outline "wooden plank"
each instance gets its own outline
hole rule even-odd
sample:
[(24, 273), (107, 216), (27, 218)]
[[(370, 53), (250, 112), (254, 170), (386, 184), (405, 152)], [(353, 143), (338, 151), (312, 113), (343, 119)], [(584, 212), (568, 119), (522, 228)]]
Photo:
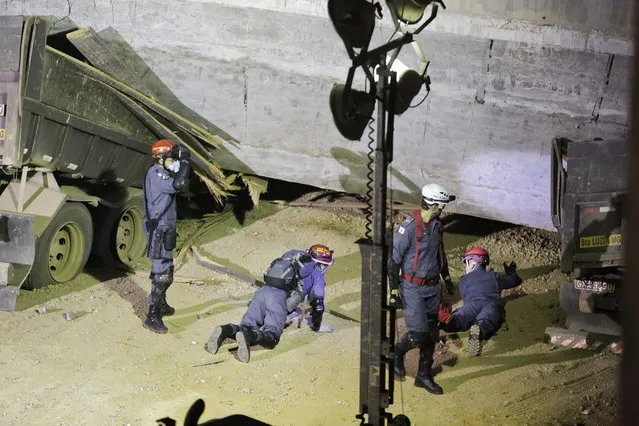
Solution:
[(152, 99), (156, 99), (152, 92), (143, 84), (140, 78), (119, 59), (117, 55), (112, 52), (107, 45), (91, 27), (85, 27), (67, 34), (67, 38), (89, 61), (93, 66), (108, 74), (114, 78), (142, 93)]
[(114, 29), (110, 27), (97, 32), (103, 43), (138, 77), (143, 85), (153, 93), (155, 99), (160, 103), (179, 114), (185, 118), (199, 125), (225, 140), (225, 141), (239, 143), (236, 139), (182, 103), (182, 102), (153, 71), (123, 37)]
[(160, 137), (170, 139), (187, 147), (192, 152), (191, 163), (196, 167), (195, 171), (203, 174), (211, 180), (213, 186), (207, 185), (213, 196), (220, 201), (222, 197), (228, 196), (229, 185), (224, 180), (224, 174), (214, 161), (210, 152), (203, 147), (196, 138), (193, 138), (189, 133), (181, 132), (189, 141), (188, 143), (174, 132), (158, 120), (147, 110), (142, 107), (129, 97), (109, 86), (105, 85), (107, 87), (118, 96), (122, 103), (137, 117), (151, 129)]
[(55, 54), (77, 67), (85, 74), (96, 80), (108, 85), (117, 90), (133, 98), (164, 118), (175, 123), (178, 127), (214, 147), (219, 147), (219, 138), (201, 126), (188, 120), (161, 104), (152, 99), (128, 85), (117, 80), (102, 71), (71, 56), (47, 46), (46, 49), (55, 52)]

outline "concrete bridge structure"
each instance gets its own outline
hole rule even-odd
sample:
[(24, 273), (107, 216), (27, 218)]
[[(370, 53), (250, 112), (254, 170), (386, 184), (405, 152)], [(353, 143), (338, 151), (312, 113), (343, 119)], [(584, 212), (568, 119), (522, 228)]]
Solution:
[[(486, 0), (476, 1), (448, 0), (435, 21), (416, 37), (431, 64), (432, 91), (423, 104), (397, 117), (395, 124), (395, 147), (389, 182), (395, 201), (417, 202), (421, 186), (430, 181), (438, 182), (458, 196), (450, 208), (456, 212), (552, 230), (550, 211), (550, 167), (552, 137), (579, 139), (599, 137), (626, 143), (632, 54), (632, 0)], [(229, 169), (341, 191), (361, 193), (366, 192), (367, 131), (361, 141), (345, 140), (334, 126), (328, 100), (332, 85), (345, 82), (350, 60), (327, 15), (327, 0), (6, 0), (0, 3), (1, 15), (49, 15), (67, 17), (80, 27), (90, 26), (106, 37), (116, 34), (127, 42), (179, 100), (226, 133), (225, 149), (217, 153), (221, 164)], [(372, 47), (385, 43), (394, 32), (384, 3), (384, 19), (377, 22)], [(417, 66), (406, 47), (399, 58), (410, 66)], [(423, 90), (414, 102), (423, 98)]]

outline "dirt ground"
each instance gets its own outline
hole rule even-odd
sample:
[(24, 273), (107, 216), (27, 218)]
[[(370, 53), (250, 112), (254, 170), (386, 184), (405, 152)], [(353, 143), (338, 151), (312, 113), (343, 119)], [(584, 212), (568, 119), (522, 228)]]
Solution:
[[(215, 325), (239, 321), (255, 288), (245, 282), (200, 266), (188, 255), (176, 274), (181, 279), (170, 287), (167, 300), (177, 309), (175, 316), (164, 318), (170, 333), (158, 336), (142, 327), (150, 284), (144, 273), (126, 276), (114, 270), (91, 269), (69, 284), (20, 294), (16, 313), (0, 312), (0, 425), (154, 425), (167, 415), (181, 425), (190, 406), (200, 397), (207, 404), (200, 422), (240, 413), (274, 425), (338, 425), (359, 423), (359, 381), (361, 260), (356, 240), (364, 235), (364, 216), (350, 212), (281, 206), (263, 202), (240, 223), (229, 211), (205, 220), (218, 222), (195, 243), (204, 255), (221, 264), (258, 278), (273, 258), (291, 248), (306, 248), (315, 243), (325, 243), (335, 250), (336, 262), (327, 273), (327, 313), (324, 321), (334, 331), (315, 335), (305, 324), (289, 326), (275, 350), (253, 350), (250, 364), (243, 364), (234, 359), (235, 345), (223, 346), (217, 355), (209, 355), (203, 347)], [(446, 393), (436, 397), (413, 385), (413, 379), (396, 383), (395, 402), (387, 411), (406, 414), (414, 425), (614, 424), (618, 402), (616, 387), (620, 361), (604, 344), (585, 350), (557, 348), (543, 342), (545, 327), (564, 325), (558, 301), (558, 287), (567, 278), (557, 270), (560, 243), (554, 233), (452, 215), (445, 217), (447, 251), (455, 283), (463, 270), (458, 256), (471, 246), (482, 245), (490, 251), (492, 264), (500, 272), (504, 261), (516, 260), (525, 284), (507, 294), (507, 327), (485, 345), (481, 358), (469, 358), (466, 353), (467, 334), (443, 336), (436, 355), (437, 381)], [(193, 219), (180, 222), (181, 244), (197, 231), (205, 229), (206, 222)], [(408, 376), (416, 375), (416, 353), (409, 353), (407, 364)], [(69, 311), (79, 316), (69, 320), (64, 315)], [(142, 261), (137, 269), (144, 271), (149, 265)], [(400, 316), (398, 332), (404, 324)]]

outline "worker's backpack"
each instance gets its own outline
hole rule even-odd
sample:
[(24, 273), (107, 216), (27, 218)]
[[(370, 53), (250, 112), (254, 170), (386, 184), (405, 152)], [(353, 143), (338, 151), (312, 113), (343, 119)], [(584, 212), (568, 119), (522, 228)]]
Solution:
[(312, 260), (308, 254), (304, 253), (300, 253), (292, 257), (280, 258), (274, 259), (264, 275), (264, 281), (267, 286), (270, 286), (284, 290), (288, 292), (296, 288), (300, 282), (300, 272), (304, 264)]

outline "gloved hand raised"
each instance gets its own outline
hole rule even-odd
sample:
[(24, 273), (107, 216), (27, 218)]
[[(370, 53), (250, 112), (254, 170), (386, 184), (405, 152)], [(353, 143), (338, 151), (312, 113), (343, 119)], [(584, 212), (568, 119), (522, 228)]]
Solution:
[(505, 274), (507, 275), (511, 275), (516, 274), (517, 265), (516, 264), (513, 260), (510, 264), (511, 265), (507, 265), (505, 262), (503, 263)]
[(185, 147), (184, 146), (180, 146), (178, 158), (180, 159), (178, 160), (190, 160), (191, 154), (190, 156), (190, 151)]
[(403, 304), (401, 298), (401, 297), (397, 288), (393, 288), (395, 289), (391, 289), (389, 300), (389, 306), (393, 308), (399, 309), (403, 309)]
[(449, 295), (453, 295), (455, 292), (455, 288), (454, 284), (450, 278), (449, 278), (445, 280), (445, 284), (447, 292)]

